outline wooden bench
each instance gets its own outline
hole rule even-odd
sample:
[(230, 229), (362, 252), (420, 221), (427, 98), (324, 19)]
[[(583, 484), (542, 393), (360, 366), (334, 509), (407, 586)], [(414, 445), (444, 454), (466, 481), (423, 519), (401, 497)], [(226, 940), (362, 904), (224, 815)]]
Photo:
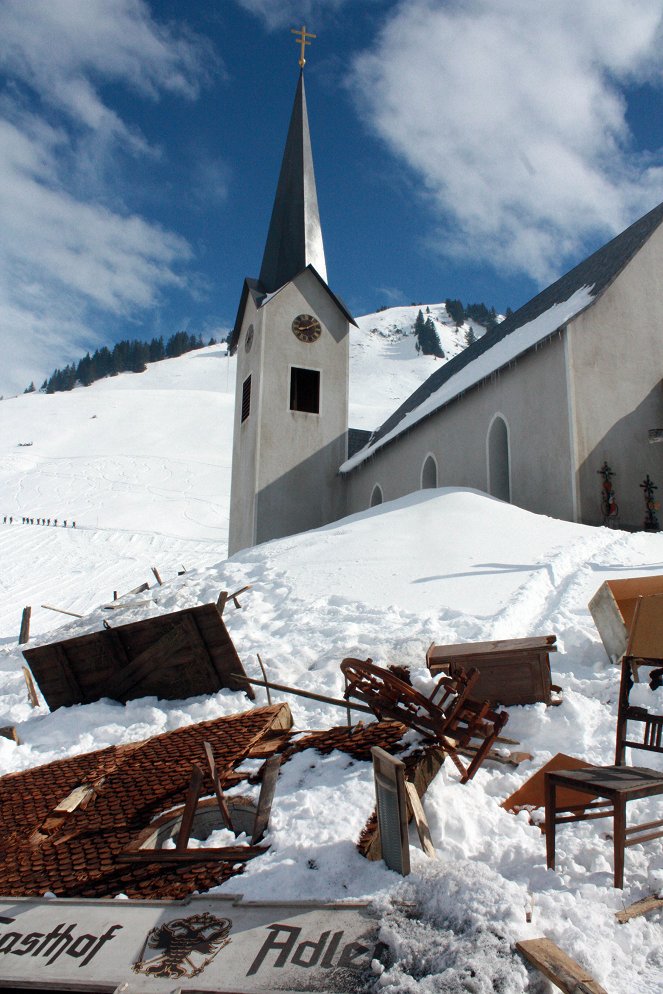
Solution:
[(451, 645), (431, 644), (426, 655), (427, 665), (432, 675), (456, 675), (459, 669), (477, 668), (480, 677), (470, 690), (470, 699), (477, 701), (488, 701), (493, 705), (500, 704), (506, 706), (543, 702), (547, 705), (553, 703), (552, 692), (561, 689), (552, 684), (549, 653), (557, 651), (555, 635)]

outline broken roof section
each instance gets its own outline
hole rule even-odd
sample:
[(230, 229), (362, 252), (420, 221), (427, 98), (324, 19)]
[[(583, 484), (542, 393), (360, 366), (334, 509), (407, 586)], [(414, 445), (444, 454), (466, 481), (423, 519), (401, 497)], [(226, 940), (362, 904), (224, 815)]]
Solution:
[(442, 407), (563, 327), (566, 323), (592, 304), (614, 280), (663, 221), (663, 203), (647, 214), (529, 301), (499, 325), (445, 364), (428, 378), (373, 434), (368, 444), (340, 467), (341, 473), (348, 473), (369, 458), (379, 449)]
[[(105, 897), (123, 893), (134, 899), (182, 899), (196, 890), (205, 891), (232, 877), (242, 865), (203, 855), (192, 862), (125, 862), (118, 858), (144, 845), (145, 831), (163, 815), (185, 804), (193, 764), (204, 764), (204, 742), (210, 742), (224, 790), (244, 780), (247, 774), (235, 770), (246, 757), (263, 757), (283, 744), (284, 735), (293, 724), (288, 705), (280, 704), (187, 727), (134, 744), (110, 748), (62, 760), (0, 778), (0, 808), (3, 813), (3, 843), (0, 855), (0, 892), (8, 896), (40, 896), (48, 891), (60, 896)], [(212, 795), (215, 785), (206, 769), (203, 790)]]
[(183, 699), (204, 694), (212, 694), (224, 687), (242, 691), (253, 700), (253, 690), (243, 679), (246, 674), (221, 615), (225, 591), (217, 604), (206, 604), (116, 627), (108, 625), (100, 631), (23, 650), (23, 654), (28, 662), (50, 709), (77, 704), (87, 704), (105, 697), (124, 702), (143, 696), (156, 696), (162, 699)]

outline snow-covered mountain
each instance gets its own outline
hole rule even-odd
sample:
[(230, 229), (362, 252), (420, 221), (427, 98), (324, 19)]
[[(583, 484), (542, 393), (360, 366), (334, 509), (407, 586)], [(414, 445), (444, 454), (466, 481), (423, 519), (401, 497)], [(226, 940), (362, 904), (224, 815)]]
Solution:
[[(218, 591), (250, 585), (240, 612), (229, 607), (225, 618), (249, 675), (259, 677), (258, 652), (272, 680), (339, 697), (343, 687), (338, 663), (348, 655), (411, 666), (416, 687), (431, 688), (424, 657), (429, 644), (556, 633), (560, 651), (552, 656), (553, 680), (564, 688), (561, 707), (512, 707), (506, 733), (534, 758), (516, 767), (486, 764), (466, 786), (448, 764), (423, 799), (438, 858), (426, 859), (412, 835), (413, 874), (405, 880), (357, 855), (355, 840), (374, 804), (371, 766), (334, 753), (313, 761), (307, 753), (282, 767), (269, 834), (270, 851), (223, 888), (251, 899), (370, 898), (387, 917), (383, 937), (399, 958), (378, 983), (393, 994), (406, 991), (529, 994), (537, 982), (514, 951), (514, 941), (546, 934), (587, 967), (612, 994), (653, 994), (663, 988), (659, 922), (655, 916), (617, 925), (613, 912), (663, 886), (663, 842), (628, 849), (624, 892), (612, 889), (612, 846), (607, 823), (586, 822), (559, 830), (557, 873), (546, 871), (544, 837), (524, 813), (516, 817), (502, 810), (500, 802), (558, 751), (599, 763), (612, 762), (618, 682), (587, 609), (587, 601), (606, 578), (661, 572), (663, 536), (596, 529), (538, 516), (472, 491), (446, 489), (416, 493), (308, 533), (277, 540), (225, 560), (235, 363), (217, 346), (63, 394), (23, 396), (0, 403), (0, 725), (16, 724), (22, 745), (0, 737), (0, 770), (15, 771), (75, 753), (133, 740), (246, 708), (244, 695), (226, 691), (185, 701), (136, 700), (123, 705), (109, 700), (50, 712), (28, 706), (17, 638), (23, 606), (33, 606), (32, 644), (98, 629), (109, 615), (100, 605), (147, 580), (151, 590), (124, 599), (112, 618), (115, 625), (217, 599)], [(352, 334), (352, 423), (372, 427), (430, 372), (436, 360), (417, 356), (408, 327), (419, 309), (411, 308), (404, 326), (391, 310), (361, 320), (369, 325)], [(345, 711), (290, 696), (296, 728), (322, 728), (345, 722)], [(654, 798), (638, 802), (640, 822), (660, 817)], [(40, 607), (43, 603), (85, 615), (75, 620)], [(24, 524), (24, 517), (51, 520), (50, 525)], [(164, 585), (154, 582), (151, 566), (159, 569)]]

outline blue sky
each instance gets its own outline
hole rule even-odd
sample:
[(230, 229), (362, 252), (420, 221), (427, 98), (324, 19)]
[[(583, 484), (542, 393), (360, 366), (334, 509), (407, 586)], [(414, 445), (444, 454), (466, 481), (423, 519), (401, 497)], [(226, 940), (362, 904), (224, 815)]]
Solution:
[(244, 276), (258, 274), (298, 72), (297, 47), (289, 28), (305, 24), (318, 35), (308, 52), (307, 94), (330, 285), (357, 315), (390, 304), (437, 301), (449, 296), (513, 309), (663, 198), (662, 9), (657, 0), (298, 0), (0, 0), (0, 381), (0, 395), (15, 392), (90, 349), (127, 337), (148, 338), (181, 330), (219, 336), (232, 324)]

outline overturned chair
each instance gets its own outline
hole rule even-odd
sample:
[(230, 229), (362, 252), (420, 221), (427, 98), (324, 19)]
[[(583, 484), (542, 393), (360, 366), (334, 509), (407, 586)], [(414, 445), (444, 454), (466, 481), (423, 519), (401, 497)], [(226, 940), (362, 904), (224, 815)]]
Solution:
[[(468, 697), (478, 677), (477, 670), (459, 671), (453, 676), (441, 677), (429, 698), (420, 693), (388, 669), (373, 665), (371, 658), (364, 661), (347, 657), (340, 665), (346, 681), (345, 700), (357, 699), (368, 705), (379, 720), (386, 718), (398, 721), (427, 737), (436, 740), (449, 756), (461, 774), (461, 782), (465, 783), (472, 778), (486, 757), (508, 719), (507, 712), (494, 710), (488, 702), (475, 702)], [(480, 743), (466, 765), (459, 752), (472, 748), (472, 739)]]

